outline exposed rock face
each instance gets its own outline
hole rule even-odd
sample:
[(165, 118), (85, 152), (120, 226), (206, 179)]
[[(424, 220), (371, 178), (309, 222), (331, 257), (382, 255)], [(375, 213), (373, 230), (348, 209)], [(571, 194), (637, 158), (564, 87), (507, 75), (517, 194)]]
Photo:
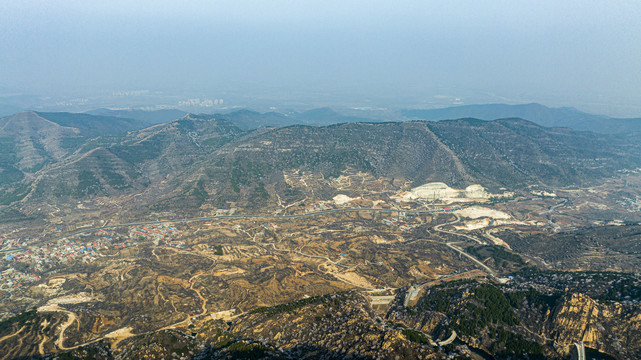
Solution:
[(609, 314), (601, 312), (596, 302), (588, 297), (581, 294), (574, 294), (563, 300), (562, 304), (558, 306), (555, 312), (551, 317), (551, 330), (556, 336), (554, 337), (557, 342), (564, 343), (571, 343), (581, 341), (589, 346), (596, 347), (598, 341), (602, 341), (602, 335), (596, 325), (600, 316)]
[(560, 344), (570, 344), (580, 341), (589, 347), (608, 353), (620, 355), (630, 359), (638, 358), (639, 354), (628, 354), (625, 349), (638, 349), (641, 344), (641, 313), (638, 308), (625, 306), (619, 303), (612, 303), (602, 304), (597, 302), (589, 297), (579, 293), (575, 293), (568, 297), (564, 298), (551, 314), (543, 330), (545, 336), (553, 339)]
[(489, 198), (490, 195), (483, 186), (476, 184), (468, 186), (464, 190), (451, 188), (446, 184), (442, 182), (432, 182), (414, 188), (406, 195), (411, 199), (421, 199), (426, 200), (443, 199), (466, 198)]
[(461, 191), (456, 189), (450, 188), (447, 184), (440, 182), (435, 182), (422, 185), (411, 190), (412, 195), (420, 199), (432, 199), (453, 198), (460, 197)]
[(484, 187), (478, 184), (474, 184), (467, 187), (466, 186), (465, 193), (465, 197), (470, 198), (488, 198), (489, 196), (488, 192), (486, 191)]

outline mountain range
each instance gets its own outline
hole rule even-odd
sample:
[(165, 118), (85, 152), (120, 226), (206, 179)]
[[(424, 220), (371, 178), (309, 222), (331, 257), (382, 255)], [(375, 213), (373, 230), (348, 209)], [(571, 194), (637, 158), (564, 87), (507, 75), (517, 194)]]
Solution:
[(206, 199), (222, 206), (230, 201), (259, 206), (262, 201), (271, 201), (285, 192), (284, 171), (307, 171), (327, 177), (335, 177), (349, 169), (392, 178), (401, 178), (419, 184), (438, 180), (458, 187), (478, 183), (491, 189), (505, 188), (515, 189), (533, 185), (563, 186), (589, 184), (614, 174), (619, 169), (641, 167), (637, 137), (580, 132), (564, 128), (546, 128), (521, 118), (484, 121), (472, 118), (437, 122), (420, 121), (377, 123), (350, 122), (325, 126), (293, 125), (277, 128), (265, 127), (255, 130), (247, 130), (257, 125), (249, 120), (259, 118), (290, 119), (284, 116), (243, 111), (225, 115), (187, 115), (177, 120), (148, 127), (140, 120), (79, 114), (42, 113), (26, 112), (0, 119), (1, 179), (2, 202), (6, 205), (18, 201), (34, 204), (68, 202), (89, 197), (139, 193), (145, 206), (170, 200), (177, 206), (182, 202), (187, 208), (201, 205)]
[(182, 110), (172, 109), (150, 110), (130, 109), (113, 110), (111, 109), (101, 108), (88, 111), (84, 114), (92, 115), (114, 117), (121, 118), (134, 119), (145, 123), (148, 125), (153, 125), (168, 122), (180, 118), (188, 113)]
[(403, 115), (410, 119), (416, 119), (434, 121), (470, 117), (487, 120), (516, 117), (532, 121), (542, 126), (551, 127), (565, 127), (578, 130), (612, 134), (617, 133), (621, 134), (641, 131), (641, 118), (616, 118), (586, 113), (570, 107), (552, 108), (535, 103), (515, 105), (497, 104), (468, 105), (436, 109), (407, 109), (402, 111)]

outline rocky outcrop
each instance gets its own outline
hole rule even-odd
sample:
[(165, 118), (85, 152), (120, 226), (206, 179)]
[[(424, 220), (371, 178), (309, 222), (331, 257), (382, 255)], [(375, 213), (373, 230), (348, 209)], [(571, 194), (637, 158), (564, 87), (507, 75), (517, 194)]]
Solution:
[(596, 325), (601, 314), (599, 307), (595, 301), (585, 295), (579, 294), (574, 294), (564, 299), (561, 305), (557, 307), (551, 317), (547, 331), (552, 338), (559, 343), (566, 344), (581, 341), (589, 346), (596, 347), (597, 342), (602, 341), (602, 335)]
[(585, 295), (579, 293), (575, 293), (561, 300), (560, 304), (550, 313), (543, 330), (545, 336), (552, 339), (559, 344), (569, 346), (575, 342), (582, 342), (587, 346), (606, 353), (614, 354), (623, 358), (638, 358), (639, 353), (631, 354), (624, 349), (638, 349), (641, 345), (641, 312), (637, 307), (627, 306), (617, 302), (605, 303), (600, 303)]

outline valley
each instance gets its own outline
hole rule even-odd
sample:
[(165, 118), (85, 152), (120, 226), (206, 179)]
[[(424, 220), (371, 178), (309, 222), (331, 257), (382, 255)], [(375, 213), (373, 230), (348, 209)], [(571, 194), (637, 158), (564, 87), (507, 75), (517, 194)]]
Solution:
[(288, 1), (53, 1), (0, 1), (0, 360), (641, 360), (641, 40), (641, 1)]
[[(96, 138), (64, 158), (6, 186), (25, 188), (25, 196), (1, 208), (0, 237), (0, 358), (66, 356), (73, 358), (154, 358), (175, 353), (177, 358), (232, 358), (250, 356), (293, 358), (310, 352), (326, 358), (440, 358), (521, 355), (543, 358), (566, 358), (580, 345), (605, 356), (631, 360), (641, 353), (641, 338), (637, 336), (641, 255), (637, 252), (641, 221), (638, 205), (641, 174), (635, 154), (618, 155), (635, 145), (620, 139), (608, 148), (602, 145), (613, 138), (540, 127), (521, 121), (477, 122), (469, 120), (438, 123), (344, 124), (320, 128), (303, 126), (245, 131), (219, 119), (189, 115), (174, 122), (131, 131), (119, 138)], [(529, 141), (538, 151), (521, 149), (518, 141)]]

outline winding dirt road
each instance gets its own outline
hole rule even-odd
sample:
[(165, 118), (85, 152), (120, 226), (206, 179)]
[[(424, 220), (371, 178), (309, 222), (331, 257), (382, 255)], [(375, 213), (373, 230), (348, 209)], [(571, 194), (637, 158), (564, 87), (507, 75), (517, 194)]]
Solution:
[(39, 308), (38, 309), (39, 312), (61, 312), (65, 313), (68, 317), (66, 321), (59, 326), (59, 330), (58, 337), (55, 342), (55, 345), (61, 350), (71, 350), (77, 347), (65, 347), (64, 344), (65, 338), (64, 334), (67, 328), (77, 321), (77, 317), (75, 313), (62, 308), (57, 305), (46, 305)]

